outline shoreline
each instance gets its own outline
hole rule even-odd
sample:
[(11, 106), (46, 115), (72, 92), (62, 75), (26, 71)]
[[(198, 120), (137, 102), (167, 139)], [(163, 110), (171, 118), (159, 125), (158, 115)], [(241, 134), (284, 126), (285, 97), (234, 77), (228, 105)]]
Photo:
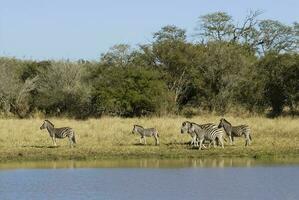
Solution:
[[(0, 155), (0, 163), (11, 162), (15, 162), (50, 161), (66, 161), (70, 160), (75, 161), (90, 161), (113, 160), (128, 160), (132, 159), (136, 160), (149, 159), (158, 159), (156, 160), (172, 159), (220, 159), (224, 158), (239, 159), (239, 158), (244, 159), (268, 160), (279, 159), (286, 159), (290, 158), (299, 160), (299, 149), (290, 150), (286, 151), (277, 151), (274, 149), (266, 151), (265, 150), (259, 151), (252, 149), (248, 148), (241, 152), (237, 152), (226, 146), (224, 150), (219, 147), (199, 151), (198, 149), (192, 149), (186, 145), (186, 150), (167, 151), (159, 152), (146, 152), (138, 153), (137, 151), (127, 152), (100, 152), (102, 151), (95, 152), (89, 151), (83, 152), (82, 149), (75, 151), (72, 150), (67, 147), (46, 148), (58, 150), (64, 148), (64, 154), (49, 151), (41, 153), (34, 151), (14, 151), (13, 153), (1, 152)], [(158, 149), (160, 147), (152, 146), (150, 147)]]
[(0, 170), (23, 169), (45, 169), (90, 168), (174, 168), (219, 168), (242, 167), (240, 168), (271, 166), (299, 166), (299, 155), (294, 155), (286, 156), (282, 156), (252, 157), (240, 157), (236, 156), (232, 157), (224, 156), (226, 157), (213, 157), (205, 156), (201, 157), (185, 158), (180, 157), (164, 158), (150, 157), (146, 158), (116, 157), (97, 158), (71, 159), (57, 159), (21, 160), (6, 160), (0, 162)]

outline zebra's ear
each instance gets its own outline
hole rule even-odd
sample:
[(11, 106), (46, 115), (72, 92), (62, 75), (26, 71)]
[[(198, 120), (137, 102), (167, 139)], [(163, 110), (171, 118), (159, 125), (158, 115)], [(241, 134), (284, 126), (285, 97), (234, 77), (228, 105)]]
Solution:
[(186, 124), (186, 122), (183, 122), (182, 125), (185, 126)]

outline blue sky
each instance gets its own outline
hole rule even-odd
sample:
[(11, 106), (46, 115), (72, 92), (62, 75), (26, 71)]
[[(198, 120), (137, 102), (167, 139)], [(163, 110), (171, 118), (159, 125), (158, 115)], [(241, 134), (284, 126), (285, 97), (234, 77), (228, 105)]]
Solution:
[(162, 26), (170, 24), (178, 26), (187, 30), (188, 35), (193, 35), (198, 17), (202, 15), (217, 11), (225, 11), (232, 15), (234, 19), (241, 21), (249, 10), (263, 10), (264, 14), (260, 18), (264, 19), (267, 18), (278, 20), (288, 24), (299, 21), (299, 0), (252, 0), (248, 1), (236, 0), (152, 0), (145, 1), (141, 0), (64, 0), (0, 0), (0, 56), (7, 56), (28, 59), (69, 59), (74, 60), (82, 58), (85, 59), (98, 60), (101, 53), (106, 51), (115, 44), (124, 43), (129, 44), (133, 46), (142, 43), (146, 43), (151, 41), (153, 33), (159, 30)]

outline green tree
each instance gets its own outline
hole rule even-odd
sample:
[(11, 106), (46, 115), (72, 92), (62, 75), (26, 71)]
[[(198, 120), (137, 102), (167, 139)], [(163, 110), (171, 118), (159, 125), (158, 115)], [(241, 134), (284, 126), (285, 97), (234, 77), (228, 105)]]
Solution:
[(298, 90), (299, 92), (299, 68), (298, 55), (284, 54), (271, 53), (267, 55), (259, 61), (259, 66), (258, 70), (260, 77), (264, 82), (264, 86), (263, 88), (265, 105), (271, 107), (271, 116), (277, 116), (282, 113), (283, 109), (286, 105), (290, 107), (292, 111), (298, 105), (299, 95)]
[(100, 65), (97, 70), (97, 76), (93, 76), (90, 80), (93, 86), (93, 92), (92, 92), (94, 107), (95, 105), (97, 115), (101, 115), (104, 114), (128, 117), (148, 115), (163, 113), (168, 105), (168, 98), (166, 86), (158, 72), (149, 68), (143, 68), (135, 66), (120, 69), (116, 67), (108, 68)]
[(91, 99), (89, 86), (82, 81), (84, 76), (86, 72), (82, 65), (77, 64), (64, 61), (58, 62), (52, 62), (48, 68), (41, 70), (39, 74), (38, 101), (38, 105), (39, 109), (44, 110), (46, 114), (57, 115), (64, 115), (73, 116), (79, 118), (83, 118), (87, 117), (90, 113), (90, 103)]
[(115, 45), (109, 49), (110, 50), (106, 53), (102, 54), (101, 59), (101, 63), (102, 63), (109, 67), (113, 66), (118, 67), (127, 67), (131, 62), (132, 57), (131, 56), (131, 49), (129, 45), (125, 44), (118, 44), (120, 45)]
[(232, 17), (225, 12), (214, 12), (216, 13), (207, 14), (199, 17), (199, 27), (195, 28), (197, 32), (196, 35), (201, 36), (203, 40), (222, 41), (230, 41), (233, 37), (233, 35), (235, 27), (232, 20)]

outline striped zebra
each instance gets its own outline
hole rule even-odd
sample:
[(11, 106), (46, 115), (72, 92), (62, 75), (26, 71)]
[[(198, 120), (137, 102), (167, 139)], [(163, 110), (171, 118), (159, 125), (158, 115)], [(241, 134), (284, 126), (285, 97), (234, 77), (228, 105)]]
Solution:
[(234, 137), (241, 137), (243, 134), (245, 138), (245, 146), (246, 146), (250, 145), (252, 140), (251, 135), (251, 131), (248, 125), (231, 126), (233, 125), (225, 119), (223, 118), (221, 118), (218, 126), (219, 128), (223, 127), (225, 131), (229, 138), (230, 142), (231, 146), (232, 145), (234, 141)]
[(66, 127), (58, 128), (54, 128), (54, 124), (52, 123), (48, 120), (44, 120), (44, 121), (41, 127), (40, 126), (40, 130), (47, 129), (48, 132), (50, 137), (52, 138), (53, 145), (56, 146), (57, 146), (56, 142), (56, 138), (61, 139), (62, 139), (68, 136), (69, 140), (70, 147), (73, 147), (73, 143), (76, 143), (75, 134), (74, 130), (72, 128)]
[[(200, 150), (201, 150), (203, 142), (206, 140), (211, 142), (211, 144), (212, 142), (215, 149), (215, 143), (217, 138), (219, 143), (219, 145), (224, 149), (223, 140), (224, 131), (223, 130), (217, 127), (218, 126), (212, 123), (204, 124), (200, 125), (195, 123), (191, 123), (190, 130), (188, 131), (195, 132), (197, 137), (197, 142), (196, 146), (199, 146), (199, 151)], [(199, 141), (199, 145), (198, 144)]]
[(216, 125), (212, 123), (204, 124), (200, 125), (192, 122), (186, 121), (182, 123), (181, 132), (182, 133), (186, 132), (187, 131), (190, 135), (194, 135), (195, 133), (195, 137), (192, 138), (194, 146), (199, 146), (199, 150), (200, 148), (201, 150), (203, 146), (205, 149), (205, 146), (203, 144), (204, 141), (208, 141), (210, 142), (209, 147), (212, 142), (214, 147), (215, 147), (216, 138), (218, 140), (219, 144), (222, 148), (224, 148), (223, 143), (223, 137), (224, 133), (223, 130), (218, 128), (217, 125)]
[(191, 141), (190, 143), (191, 147), (193, 145), (195, 145), (197, 138), (195, 132), (189, 132), (190, 127), (192, 122), (186, 121), (182, 123), (181, 130), (181, 134), (183, 134), (187, 132), (191, 137)]
[(139, 125), (134, 125), (132, 132), (132, 134), (136, 133), (140, 134), (141, 138), (140, 139), (140, 144), (142, 144), (142, 138), (144, 141), (145, 146), (146, 144), (146, 137), (151, 137), (152, 135), (155, 139), (156, 143), (156, 145), (159, 145), (159, 135), (158, 131), (154, 128), (147, 128), (147, 129)]

